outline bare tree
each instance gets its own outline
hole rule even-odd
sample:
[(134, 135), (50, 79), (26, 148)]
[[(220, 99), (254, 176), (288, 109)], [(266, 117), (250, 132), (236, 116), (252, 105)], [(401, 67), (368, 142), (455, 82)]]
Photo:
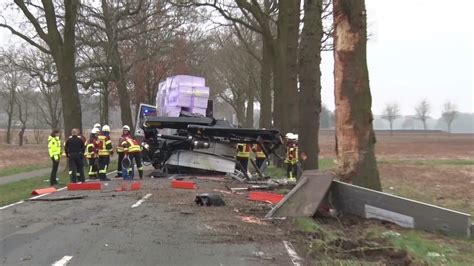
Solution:
[(334, 57), (335, 61), (334, 68), (336, 116), (336, 151), (338, 163), (338, 174), (343, 181), (350, 181), (357, 185), (381, 191), (381, 185), (375, 155), (375, 135), (373, 129), (373, 116), (371, 110), (372, 99), (370, 91), (366, 49), (367, 35), (365, 0), (334, 0)]
[(18, 119), (21, 123), (21, 127), (18, 136), (19, 134), (19, 146), (23, 146), (24, 142), (24, 136), (31, 113), (32, 109), (30, 107), (31, 103), (32, 91), (28, 83), (23, 86), (21, 86), (21, 88), (18, 92), (18, 97), (16, 97), (16, 101), (15, 104), (17, 105), (18, 115)]
[(6, 28), (13, 34), (19, 37), (32, 46), (44, 53), (49, 54), (53, 57), (58, 74), (62, 104), (64, 112), (64, 123), (66, 132), (70, 132), (74, 128), (82, 128), (82, 119), (79, 95), (76, 79), (75, 57), (76, 53), (75, 30), (77, 12), (80, 5), (80, 0), (64, 0), (62, 3), (51, 0), (42, 0), (41, 4), (30, 1), (18, 0), (14, 0), (14, 4), (22, 13), (26, 21), (17, 29), (5, 22), (0, 22), (0, 27)]
[(383, 112), (382, 117), (383, 119), (388, 121), (390, 125), (390, 134), (392, 137), (393, 133), (393, 123), (399, 116), (400, 118), (400, 112), (399, 107), (397, 103), (393, 103), (391, 104), (387, 104)]
[(16, 58), (17, 52), (13, 50), (6, 51), (2, 51), (0, 58), (0, 95), (4, 102), (2, 106), (7, 115), (7, 122), (6, 143), (11, 144), (12, 140), (11, 131), (16, 108), (15, 108), (18, 96), (19, 87), (24, 77), (24, 73), (20, 71), (12, 64), (12, 58)]
[(430, 117), (429, 115), (431, 110), (431, 107), (427, 99), (424, 99), (419, 102), (419, 103), (415, 108), (415, 119), (420, 120), (423, 124), (423, 128), (425, 136), (426, 136), (427, 132), (427, 122)]
[(451, 133), (451, 126), (453, 122), (456, 118), (458, 114), (457, 107), (455, 104), (450, 101), (447, 101), (443, 106), (442, 116), (441, 116), (447, 125), (448, 129), (448, 132)]

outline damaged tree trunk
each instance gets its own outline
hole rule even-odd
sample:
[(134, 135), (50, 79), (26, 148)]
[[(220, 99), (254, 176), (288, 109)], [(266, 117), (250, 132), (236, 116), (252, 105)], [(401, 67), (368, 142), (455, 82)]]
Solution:
[(306, 153), (307, 159), (302, 162), (303, 170), (318, 169), (319, 167), (318, 161), (319, 147), (318, 137), (321, 106), (321, 72), (320, 68), (321, 56), (321, 40), (323, 35), (322, 20), (321, 16), (322, 10), (322, 0), (305, 0), (304, 7), (304, 25), (301, 36), (299, 60), (300, 73), (299, 74), (300, 87), (299, 98), (299, 143), (300, 151)]
[(371, 100), (366, 54), (367, 30), (365, 4), (364, 0), (334, 0), (334, 67), (336, 118), (336, 149), (338, 165), (338, 175), (343, 181), (352, 182), (353, 184), (381, 191), (381, 185), (375, 157), (375, 136), (372, 123), (373, 117), (371, 110)]

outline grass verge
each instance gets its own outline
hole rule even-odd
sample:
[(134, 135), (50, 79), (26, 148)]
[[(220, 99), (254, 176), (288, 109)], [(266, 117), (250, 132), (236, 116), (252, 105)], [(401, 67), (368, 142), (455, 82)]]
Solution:
[[(49, 187), (49, 174), (48, 176), (44, 176), (28, 179), (6, 184), (0, 186), (0, 206), (8, 205), (8, 204), (31, 197), (31, 192), (35, 189)], [(58, 187), (63, 186), (69, 181), (69, 177), (67, 172), (62, 171), (61, 173), (58, 173), (59, 183)]]
[(412, 230), (408, 230), (397, 227), (388, 229), (371, 221), (362, 220), (356, 225), (350, 225), (351, 229), (341, 224), (335, 219), (329, 218), (322, 223), (309, 218), (299, 218), (294, 220), (294, 228), (306, 235), (304, 249), (307, 258), (313, 258), (318, 261), (317, 265), (339, 263), (354, 265), (366, 265), (370, 262), (384, 262), (389, 264), (409, 261), (416, 265), (474, 265), (474, 240), (453, 238)]
[(0, 177), (1, 177), (23, 173), (32, 171), (40, 169), (46, 168), (49, 166), (44, 164), (42, 165), (31, 165), (23, 167), (12, 167), (0, 169)]

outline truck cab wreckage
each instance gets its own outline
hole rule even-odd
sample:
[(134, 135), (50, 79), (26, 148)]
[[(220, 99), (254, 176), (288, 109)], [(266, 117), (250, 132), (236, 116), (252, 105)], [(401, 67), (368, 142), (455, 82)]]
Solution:
[(143, 136), (143, 143), (144, 159), (150, 163), (164, 174), (227, 174), (240, 181), (265, 178), (264, 171), (266, 164), (260, 170), (256, 165), (253, 159), (249, 160), (255, 170), (256, 176), (235, 169), (238, 162), (234, 159), (236, 143), (260, 144), (267, 158), (277, 150), (283, 142), (282, 136), (278, 130), (235, 128), (226, 121), (222, 120), (217, 120), (211, 117), (204, 117), (182, 112), (180, 117), (163, 117), (145, 114), (156, 114), (153, 106), (141, 104), (140, 109), (140, 116), (137, 120), (141, 125), (137, 132)]

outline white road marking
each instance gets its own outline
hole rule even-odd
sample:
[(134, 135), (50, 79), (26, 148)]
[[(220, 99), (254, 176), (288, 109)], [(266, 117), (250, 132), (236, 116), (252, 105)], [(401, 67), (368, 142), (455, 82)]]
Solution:
[[(6, 209), (13, 206), (24, 203), (26, 201), (22, 200), (8, 205), (2, 206), (1, 205), (0, 210)], [(50, 193), (46, 193), (48, 194), (37, 195), (39, 196), (32, 197), (29, 199), (35, 199), (40, 198), (47, 195), (52, 194)], [(68, 187), (63, 187), (59, 189), (57, 189), (57, 191), (61, 191), (67, 188)], [(108, 175), (116, 173), (118, 171), (113, 171), (106, 174), (107, 175)], [(86, 180), (87, 183), (90, 180)]]
[(66, 256), (68, 255), (65, 256), (59, 260), (52, 264), (52, 266), (62, 266), (67, 265), (67, 263), (74, 257), (72, 256)]
[(286, 248), (292, 262), (294, 266), (300, 266), (303, 261), (304, 260), (300, 257), (298, 255), (294, 249), (293, 245), (288, 241), (283, 241), (283, 243), (285, 247)]
[(4, 206), (0, 207), (0, 210), (2, 210), (13, 206), (16, 205), (20, 204), (24, 202), (23, 200), (17, 202)]
[(153, 194), (150, 193), (148, 194), (146, 194), (143, 198), (139, 200), (134, 204), (130, 207), (133, 208), (138, 207), (140, 205), (148, 198)]

